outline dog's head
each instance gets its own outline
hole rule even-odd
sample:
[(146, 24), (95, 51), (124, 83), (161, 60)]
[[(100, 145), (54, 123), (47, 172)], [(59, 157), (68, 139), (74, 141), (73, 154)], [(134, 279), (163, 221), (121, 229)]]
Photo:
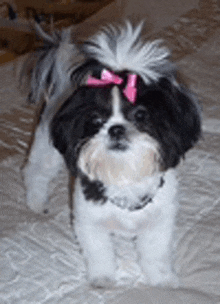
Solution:
[[(177, 165), (186, 152), (193, 146), (200, 136), (200, 113), (195, 99), (187, 90), (177, 83), (175, 76), (175, 70), (168, 58), (170, 54), (166, 48), (160, 46), (160, 42), (143, 43), (140, 38), (141, 25), (134, 30), (129, 23), (125, 28), (110, 28), (101, 32), (84, 45), (84, 53), (87, 59), (80, 71), (84, 76), (85, 80), (68, 99), (54, 117), (51, 126), (51, 132), (54, 145), (64, 156), (68, 167), (73, 175), (80, 171), (92, 180), (99, 180), (107, 184), (117, 184), (140, 180), (159, 171), (164, 171)], [(107, 76), (102, 74), (107, 72)]]

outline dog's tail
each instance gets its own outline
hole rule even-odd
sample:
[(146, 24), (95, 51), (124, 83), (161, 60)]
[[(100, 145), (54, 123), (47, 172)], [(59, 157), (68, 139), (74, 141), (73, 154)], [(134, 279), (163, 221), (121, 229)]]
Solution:
[(29, 102), (34, 103), (42, 102), (42, 100), (52, 102), (56, 101), (61, 98), (67, 98), (72, 92), (74, 88), (74, 84), (72, 80), (72, 76), (74, 72), (82, 63), (84, 59), (73, 38), (73, 28), (71, 27), (64, 29), (61, 31), (54, 30), (51, 34), (46, 33), (38, 23), (35, 27), (37, 35), (43, 40), (43, 46), (27, 56), (19, 72), (19, 86), (27, 92)]

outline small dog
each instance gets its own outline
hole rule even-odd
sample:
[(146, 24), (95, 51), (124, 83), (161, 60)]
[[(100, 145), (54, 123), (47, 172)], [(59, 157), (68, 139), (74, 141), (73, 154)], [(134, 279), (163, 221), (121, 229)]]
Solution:
[(135, 28), (128, 22), (123, 26), (109, 26), (104, 28), (89, 40), (77, 46), (70, 37), (70, 32), (55, 33), (51, 36), (38, 29), (48, 45), (38, 52), (36, 63), (31, 75), (31, 90), (30, 99), (35, 102), (46, 100), (25, 171), (25, 181), (27, 189), (27, 204), (34, 211), (39, 213), (44, 210), (45, 203), (48, 199), (48, 184), (58, 172), (64, 161), (72, 176), (76, 176), (74, 196), (75, 230), (87, 264), (88, 278), (93, 287), (108, 287), (114, 284), (116, 268), (115, 256), (111, 239), (112, 234), (122, 234), (135, 240), (141, 266), (149, 285), (174, 286), (178, 281), (172, 267), (173, 253), (173, 234), (178, 204), (176, 199), (177, 183), (175, 168), (188, 150), (197, 142), (201, 133), (201, 120), (200, 109), (194, 96), (176, 80), (176, 68), (170, 60), (170, 51), (161, 45), (161, 41), (145, 42), (141, 39), (142, 23)]

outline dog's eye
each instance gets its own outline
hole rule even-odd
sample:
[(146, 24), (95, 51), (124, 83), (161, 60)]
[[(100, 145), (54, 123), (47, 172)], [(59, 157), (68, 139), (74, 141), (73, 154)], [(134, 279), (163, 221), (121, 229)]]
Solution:
[(98, 127), (102, 125), (103, 123), (104, 122), (102, 117), (98, 114), (93, 114), (91, 117), (91, 122), (94, 126)]
[(147, 111), (143, 109), (141, 109), (137, 110), (137, 112), (135, 113), (135, 117), (136, 121), (141, 122), (142, 122), (146, 119), (147, 115)]

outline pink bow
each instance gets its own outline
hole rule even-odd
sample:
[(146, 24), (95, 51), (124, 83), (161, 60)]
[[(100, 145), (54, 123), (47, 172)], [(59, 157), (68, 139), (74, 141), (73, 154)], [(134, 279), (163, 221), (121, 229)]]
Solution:
[[(117, 75), (116, 76), (113, 72), (107, 71), (109, 70), (104, 69), (101, 74), (101, 79), (98, 79), (94, 77), (90, 76), (89, 77), (87, 81), (87, 85), (92, 86), (98, 87), (103, 86), (110, 84), (114, 84), (118, 85), (122, 84), (124, 80)], [(135, 74), (129, 74), (128, 77), (127, 85), (123, 91), (124, 94), (131, 103), (134, 103), (136, 99), (137, 92), (136, 85), (137, 79), (137, 75)]]

